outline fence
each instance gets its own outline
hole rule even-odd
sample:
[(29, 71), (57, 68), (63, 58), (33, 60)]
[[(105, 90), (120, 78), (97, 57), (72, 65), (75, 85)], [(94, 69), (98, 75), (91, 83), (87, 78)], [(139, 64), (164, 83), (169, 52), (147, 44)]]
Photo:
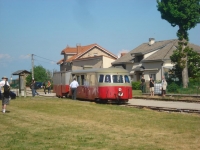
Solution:
[[(193, 96), (200, 96), (200, 82), (196, 81), (198, 82), (192, 82), (188, 83), (188, 87), (187, 88), (183, 88), (183, 84), (179, 82), (180, 83), (174, 82), (168, 83), (167, 89), (166, 90), (167, 94), (185, 94)], [(154, 93), (157, 94), (161, 94), (161, 90), (160, 89), (162, 85), (160, 84), (162, 83), (155, 83), (154, 86)], [(145, 85), (145, 93), (150, 93), (149, 82), (147, 81)]]

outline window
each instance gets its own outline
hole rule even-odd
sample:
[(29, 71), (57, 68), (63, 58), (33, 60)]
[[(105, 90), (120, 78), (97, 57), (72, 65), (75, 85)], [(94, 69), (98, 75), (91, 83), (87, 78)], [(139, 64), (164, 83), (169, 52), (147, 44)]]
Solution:
[(105, 75), (99, 75), (99, 81), (97, 82), (102, 83), (103, 82), (104, 76)]
[(154, 81), (156, 80), (156, 75), (157, 74), (153, 73), (149, 75), (150, 78), (151, 76)]
[(136, 56), (135, 58), (135, 62), (139, 62), (143, 59), (143, 55), (139, 55), (141, 56)]
[(80, 85), (80, 76), (77, 76), (77, 81)]
[(113, 83), (124, 83), (123, 78), (123, 76), (121, 75), (114, 75), (112, 77), (113, 79)]
[(81, 75), (81, 85), (84, 85), (84, 79), (85, 81), (84, 75)]
[(130, 81), (128, 75), (124, 75), (125, 81), (125, 83), (130, 83)]
[(105, 78), (105, 82), (111, 82), (111, 78), (110, 75), (106, 75)]

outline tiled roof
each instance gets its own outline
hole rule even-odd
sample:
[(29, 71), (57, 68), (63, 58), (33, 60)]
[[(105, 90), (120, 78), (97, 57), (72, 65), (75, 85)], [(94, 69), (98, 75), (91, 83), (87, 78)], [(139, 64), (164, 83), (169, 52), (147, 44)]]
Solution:
[(75, 54), (83, 52), (95, 46), (97, 44), (90, 44), (92, 45), (83, 46), (71, 47), (67, 46), (66, 48), (61, 51), (61, 54), (65, 54), (64, 53), (66, 54), (68, 53), (72, 54), (70, 53), (75, 53)]
[[(102, 50), (106, 53), (110, 55), (112, 57), (116, 59), (117, 59), (117, 56), (108, 51), (97, 44), (90, 44), (92, 45), (82, 46), (77, 46), (76, 48), (67, 46), (64, 50), (61, 51), (61, 54), (74, 54), (73, 56), (66, 60), (66, 62), (70, 62), (81, 57), (83, 55), (90, 50), (95, 47), (97, 47)], [(63, 59), (58, 62), (56, 63), (59, 64), (65, 60)]]
[[(170, 56), (174, 53), (172, 52), (177, 49), (178, 45), (178, 40), (174, 40), (172, 41), (164, 47), (162, 48), (158, 51), (146, 58), (142, 60), (142, 62), (149, 61), (157, 61), (170, 60)], [(194, 49), (195, 51), (200, 52), (200, 46), (195, 45), (190, 43), (188, 43), (188, 45), (189, 47)]]
[(148, 44), (150, 43), (144, 43), (139, 46), (136, 48), (132, 50), (132, 54), (136, 54), (140, 53), (141, 54), (145, 54), (159, 49), (165, 46), (174, 40), (167, 40), (165, 41), (155, 41), (155, 43), (151, 45)]
[(62, 64), (64, 60), (64, 58), (60, 60), (56, 63), (58, 64)]
[(73, 60), (76, 61), (77, 61), (89, 59), (96, 59), (100, 57), (105, 57), (113, 59), (113, 58), (108, 56), (102, 55), (98, 55), (96, 56), (92, 56), (84, 58), (80, 58)]
[[(148, 61), (152, 61), (165, 60), (170, 59), (170, 57), (173, 53), (173, 51), (177, 48), (178, 44), (178, 40), (167, 40), (163, 41), (156, 41), (154, 44), (150, 45), (148, 44), (150, 43), (144, 43), (140, 45), (123, 56), (111, 64), (114, 65), (126, 63), (131, 63), (131, 60), (136, 56), (134, 55), (139, 55), (146, 54), (157, 50), (159, 50), (148, 57), (142, 60), (143, 62)], [(188, 46), (194, 49), (195, 51), (200, 52), (200, 46), (189, 43), (188, 42)]]
[(132, 51), (131, 51), (127, 53), (126, 54), (119, 58), (114, 62), (111, 64), (117, 64), (115, 65), (119, 64), (131, 62), (131, 60), (135, 57), (131, 56)]

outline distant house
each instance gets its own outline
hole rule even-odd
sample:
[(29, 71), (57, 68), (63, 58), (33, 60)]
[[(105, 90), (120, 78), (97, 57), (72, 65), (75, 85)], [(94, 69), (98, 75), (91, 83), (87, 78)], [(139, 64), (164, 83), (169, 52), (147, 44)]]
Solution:
[(88, 45), (84, 46), (78, 45), (75, 47), (70, 47), (68, 46), (60, 52), (65, 57), (58, 62), (56, 63), (60, 65), (60, 71), (76, 70), (94, 68), (108, 68), (112, 66), (111, 63), (115, 61), (117, 58), (117, 56), (108, 51), (97, 44), (90, 44), (92, 45)]
[[(145, 80), (149, 80), (151, 75), (152, 76), (154, 80), (161, 80), (161, 78), (164, 74), (164, 73), (169, 71), (173, 66), (171, 62), (170, 57), (173, 53), (173, 51), (177, 49), (178, 45), (178, 40), (173, 40), (157, 41), (156, 42), (154, 38), (150, 38), (148, 42), (140, 45), (126, 54), (121, 57), (114, 62), (113, 61), (112, 66), (117, 67), (122, 67), (130, 72), (131, 77), (133, 81), (137, 81), (140, 80), (142, 75), (144, 75)], [(200, 46), (198, 46), (190, 43), (187, 45), (195, 50), (195, 51), (200, 52)]]

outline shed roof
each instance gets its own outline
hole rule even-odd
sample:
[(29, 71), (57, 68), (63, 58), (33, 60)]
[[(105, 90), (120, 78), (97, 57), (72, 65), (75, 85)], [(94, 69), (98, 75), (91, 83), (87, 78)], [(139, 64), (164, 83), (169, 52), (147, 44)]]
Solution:
[(26, 70), (19, 70), (13, 73), (11, 74), (13, 75), (17, 75), (26, 74), (30, 74), (32, 73)]

